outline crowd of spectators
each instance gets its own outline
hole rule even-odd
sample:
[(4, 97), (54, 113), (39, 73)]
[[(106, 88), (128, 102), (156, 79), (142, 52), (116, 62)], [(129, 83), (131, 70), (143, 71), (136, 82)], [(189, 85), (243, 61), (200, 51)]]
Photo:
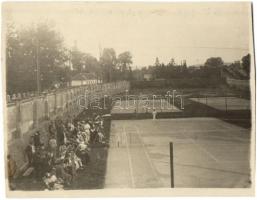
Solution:
[(79, 170), (85, 170), (85, 168), (90, 162), (90, 147), (95, 144), (105, 144), (103, 117), (94, 113), (91, 117), (84, 120), (76, 121), (70, 119), (66, 120), (58, 119), (50, 122), (49, 129), (49, 139), (47, 144), (44, 144), (41, 140), (40, 132), (38, 131), (31, 137), (28, 145), (25, 150), (28, 159), (29, 167), (27, 171), (32, 171), (36, 179), (43, 182), (46, 190), (56, 190), (71, 186)]

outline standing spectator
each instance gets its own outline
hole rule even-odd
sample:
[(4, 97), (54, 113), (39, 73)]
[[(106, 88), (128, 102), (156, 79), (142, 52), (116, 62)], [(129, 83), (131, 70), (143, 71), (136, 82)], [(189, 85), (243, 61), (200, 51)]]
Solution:
[(157, 119), (156, 118), (157, 113), (155, 109), (154, 108), (152, 113), (153, 117), (153, 120)]
[(64, 126), (62, 122), (63, 121), (59, 121), (58, 125), (56, 126), (57, 136), (57, 145), (58, 147), (64, 144), (65, 136), (64, 134), (66, 133), (64, 133), (65, 129), (64, 131)]
[(34, 140), (33, 135), (30, 139), (29, 143), (25, 150), (25, 153), (28, 159), (29, 167), (33, 165), (33, 160), (35, 152)]
[(41, 144), (40, 133), (39, 131), (36, 131), (33, 137), (34, 139), (34, 144), (37, 149), (38, 146), (39, 148)]
[(53, 121), (50, 121), (49, 128), (48, 126), (50, 136), (55, 136), (56, 134), (56, 129), (55, 125)]
[(34, 162), (35, 174), (36, 178), (39, 180), (43, 177), (47, 169), (47, 152), (46, 152), (43, 144), (40, 144), (40, 148), (36, 151), (34, 158)]
[(8, 167), (7, 168), (8, 172), (8, 176), (9, 186), (11, 190), (14, 190), (15, 188), (15, 183), (14, 185), (13, 181), (17, 168), (15, 160), (12, 159), (11, 155), (8, 154), (7, 159), (7, 163)]

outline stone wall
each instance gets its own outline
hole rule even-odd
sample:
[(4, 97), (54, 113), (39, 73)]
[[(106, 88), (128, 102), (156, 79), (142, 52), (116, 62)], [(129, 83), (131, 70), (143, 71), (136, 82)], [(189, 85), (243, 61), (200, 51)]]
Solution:
[(11, 154), (17, 163), (18, 166), (21, 170), (26, 164), (27, 159), (25, 155), (24, 150), (28, 143), (30, 137), (36, 130), (40, 130), (42, 138), (42, 140), (46, 142), (48, 138), (48, 131), (49, 121), (56, 118), (57, 116), (62, 117), (69, 116), (72, 118), (76, 117), (84, 108), (81, 105), (81, 97), (86, 100), (86, 106), (95, 98), (103, 98), (105, 95), (110, 96), (124, 92), (130, 87), (129, 82), (125, 81), (111, 83), (99, 84), (70, 88), (54, 92), (31, 98), (21, 100), (17, 100), (8, 104), (7, 106), (5, 123), (7, 132), (5, 138), (7, 142), (8, 154)]

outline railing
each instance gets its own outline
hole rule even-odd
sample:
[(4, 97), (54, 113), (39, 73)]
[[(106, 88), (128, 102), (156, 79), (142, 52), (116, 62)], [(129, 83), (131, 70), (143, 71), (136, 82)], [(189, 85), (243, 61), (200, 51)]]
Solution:
[(19, 138), (30, 130), (38, 127), (41, 122), (51, 119), (59, 115), (63, 115), (67, 114), (71, 115), (75, 114), (79, 114), (83, 109), (79, 104), (78, 98), (86, 94), (89, 99), (97, 95), (98, 98), (103, 98), (104, 95), (112, 95), (123, 92), (129, 88), (129, 82), (125, 81), (121, 81), (119, 82), (100, 84), (88, 85), (60, 90), (55, 92), (43, 94), (39, 96), (25, 96), (25, 99), (17, 98), (7, 104), (7, 122), (8, 142), (14, 139)]

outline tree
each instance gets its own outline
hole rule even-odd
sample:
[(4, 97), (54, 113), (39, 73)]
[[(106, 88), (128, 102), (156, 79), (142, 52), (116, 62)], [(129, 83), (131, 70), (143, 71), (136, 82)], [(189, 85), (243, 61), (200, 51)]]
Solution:
[(181, 64), (181, 72), (182, 72), (184, 76), (186, 76), (188, 72), (187, 69), (187, 65), (186, 60), (183, 60)]
[(105, 48), (102, 53), (102, 54), (100, 58), (100, 64), (102, 68), (103, 78), (105, 82), (110, 82), (116, 79), (117, 77), (111, 75), (115, 73), (115, 72), (117, 60), (115, 50), (112, 48)]
[(222, 59), (223, 58), (217, 57), (210, 57), (212, 58), (208, 58), (205, 63), (205, 66), (209, 68), (212, 68), (221, 67), (224, 63)]
[(99, 63), (97, 59), (93, 56), (89, 54), (86, 53), (84, 56), (85, 70), (84, 68), (85, 72), (90, 73), (94, 73), (99, 81), (100, 79), (101, 81), (102, 77), (101, 68)]
[(245, 55), (247, 56), (242, 57), (242, 64), (243, 68), (247, 73), (249, 78), (250, 74), (250, 54)]
[(42, 23), (37, 25), (36, 30), (36, 34), (33, 43), (34, 45), (38, 45), (38, 55), (40, 71), (41, 75), (42, 89), (46, 89), (52, 86), (54, 82), (58, 81), (59, 82), (65, 79), (63, 78), (65, 77), (60, 77), (59, 70), (57, 69), (62, 68), (64, 68), (66, 63), (68, 59), (64, 45), (62, 36), (57, 32), (55, 31), (53, 27), (46, 23)]
[(72, 65), (74, 70), (78, 72), (82, 72), (85, 68), (85, 64), (84, 60), (85, 54), (77, 49), (77, 47), (73, 47), (72, 51), (71, 52), (71, 59)]
[(121, 78), (125, 79), (129, 79), (130, 76), (128, 72), (130, 68), (130, 66), (133, 62), (132, 61), (132, 56), (130, 52), (129, 51), (125, 51), (127, 52), (124, 52), (120, 54), (119, 55), (117, 61), (117, 65), (118, 63), (119, 70), (121, 74)]
[(156, 67), (160, 66), (159, 58), (157, 57), (156, 56), (155, 65)]
[[(14, 25), (15, 24), (7, 24), (6, 45), (6, 77), (7, 93), (14, 93), (19, 92), (20, 81), (17, 79), (18, 75), (21, 70), (20, 64), (23, 56), (22, 54), (23, 54), (21, 50), (21, 45), (20, 41), (19, 34)], [(32, 66), (32, 62), (30, 65)], [(32, 71), (28, 71), (29, 73)]]
[(68, 58), (65, 52), (63, 44), (63, 40), (59, 33), (55, 32), (53, 27), (46, 23), (40, 23), (36, 26), (32, 26), (24, 27), (18, 30), (17, 30), (13, 24), (9, 24), (7, 27), (6, 44), (6, 54), (7, 82), (7, 92), (12, 93), (34, 91), (37, 89), (37, 65), (39, 70), (39, 80), (41, 84), (41, 89), (46, 89), (50, 87), (58, 78), (58, 72), (57, 68), (64, 67), (65, 63)]
[(128, 70), (128, 69), (130, 65), (130, 64), (134, 63), (132, 61), (132, 56), (130, 52), (129, 51), (125, 51), (127, 52), (124, 52), (120, 54), (119, 55), (117, 61), (118, 65), (119, 65), (121, 73), (122, 72)]
[(172, 58), (169, 63), (168, 65), (171, 66), (175, 66), (176, 65), (175, 60), (176, 59)]
[(211, 80), (212, 83), (216, 84), (220, 82), (221, 76), (220, 70), (224, 64), (223, 59), (219, 57), (212, 57), (207, 59), (204, 65), (205, 66), (203, 70), (204, 76), (210, 80)]
[(85, 66), (84, 70), (89, 73), (90, 72), (94, 72), (95, 74), (98, 70), (99, 64), (97, 59), (93, 56), (87, 53), (85, 53), (83, 57), (84, 62), (84, 66)]

